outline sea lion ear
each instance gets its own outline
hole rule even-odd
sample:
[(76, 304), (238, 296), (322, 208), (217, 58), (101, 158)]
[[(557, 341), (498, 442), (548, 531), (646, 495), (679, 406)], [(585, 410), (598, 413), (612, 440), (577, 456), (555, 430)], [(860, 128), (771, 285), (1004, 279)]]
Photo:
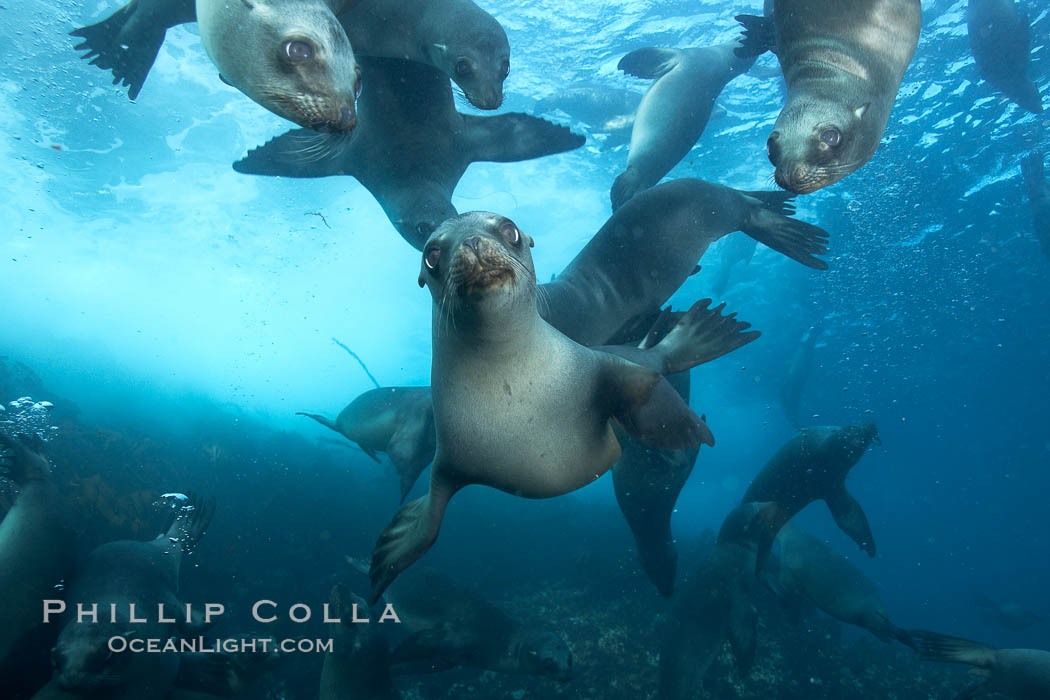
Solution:
[(525, 235), (525, 236), (528, 241), (529, 247), (532, 248), (535, 246), (535, 242), (533, 238), (531, 236)]
[(854, 109), (853, 112), (855, 116), (858, 120), (863, 118), (871, 103), (869, 102)]
[(420, 288), (426, 287), (425, 286), (425, 280), (423, 275), (421, 271), (420, 275), (417, 280)]

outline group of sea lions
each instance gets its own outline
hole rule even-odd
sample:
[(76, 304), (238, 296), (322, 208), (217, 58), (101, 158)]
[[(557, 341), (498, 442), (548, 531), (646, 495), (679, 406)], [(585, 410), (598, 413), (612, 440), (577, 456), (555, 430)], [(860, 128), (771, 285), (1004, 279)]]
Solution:
[[(345, 588), (332, 590), (333, 607), (352, 610), (392, 595), (436, 539), (446, 507), (457, 490), (476, 483), (531, 499), (570, 493), (612, 470), (617, 500), (635, 537), (642, 568), (662, 595), (674, 597), (660, 661), (660, 698), (689, 698), (726, 639), (743, 670), (753, 663), (757, 631), (751, 598), (755, 582), (811, 600), (834, 617), (917, 648), (927, 658), (971, 663), (991, 671), (988, 688), (1023, 698), (1050, 694), (1050, 652), (1000, 650), (892, 625), (875, 587), (853, 566), (815, 539), (785, 525), (810, 501), (825, 500), (838, 526), (872, 557), (876, 547), (866, 515), (843, 481), (877, 435), (874, 425), (804, 429), (771, 459), (726, 519), (712, 550), (676, 594), (677, 555), (670, 530), (671, 511), (703, 444), (714, 446), (714, 433), (689, 404), (689, 370), (755, 340), (759, 334), (706, 298), (679, 312), (664, 307), (715, 241), (736, 231), (813, 269), (826, 269), (827, 232), (793, 218), (792, 195), (813, 193), (850, 175), (872, 158), (887, 127), (899, 86), (919, 42), (920, 0), (767, 0), (762, 16), (740, 15), (741, 40), (704, 48), (641, 48), (622, 57), (620, 70), (654, 81), (634, 110), (626, 167), (611, 185), (612, 215), (568, 266), (549, 283), (540, 285), (530, 250), (537, 240), (504, 215), (488, 212), (456, 213), (451, 196), (466, 168), (475, 161), (513, 162), (567, 151), (582, 146), (585, 138), (545, 119), (519, 113), (479, 116), (458, 113), (452, 83), (475, 108), (497, 110), (510, 67), (510, 44), (498, 21), (469, 0), (133, 0), (105, 21), (74, 31), (90, 59), (138, 95), (169, 27), (196, 20), (206, 52), (227, 84), (302, 128), (277, 137), (234, 164), (238, 172), (293, 177), (354, 176), (377, 198), (398, 233), (422, 253), (418, 283), (432, 294), (432, 387), (380, 387), (351, 402), (335, 420), (305, 413), (360, 445), (373, 459), (385, 452), (398, 471), (402, 501), (427, 465), (432, 464), (427, 494), (405, 505), (379, 536), (368, 567), (372, 595), (367, 603)], [(393, 651), (371, 629), (334, 625), (333, 636), (347, 644), (325, 662), (321, 697), (396, 697), (385, 667), (398, 659), (563, 676), (572, 663), (556, 641), (545, 646), (469, 596), (453, 620), (419, 598), (419, 583), (411, 587), (430, 622)], [(701, 180), (682, 179), (658, 184), (701, 137), (723, 88), (769, 50), (776, 55), (787, 90), (785, 102), (766, 144), (776, 183), (788, 192), (744, 192)], [(1027, 23), (1011, 1), (970, 0), (970, 37), (981, 76), (1030, 111), (1040, 111), (1038, 92), (1024, 74), (1028, 52), (995, 50), (1021, 34), (1027, 47)], [(1040, 239), (1050, 250), (1050, 193), (1037, 156), (1024, 169)], [(448, 628), (467, 619), (473, 633), (456, 640)], [(150, 678), (168, 678), (174, 671), (159, 668)], [(839, 571), (832, 581), (813, 573)]]

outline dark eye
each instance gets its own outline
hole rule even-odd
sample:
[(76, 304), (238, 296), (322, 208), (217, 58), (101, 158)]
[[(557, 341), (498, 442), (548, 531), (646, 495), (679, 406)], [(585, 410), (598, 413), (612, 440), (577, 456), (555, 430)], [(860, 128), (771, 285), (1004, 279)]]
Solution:
[(354, 95), (354, 99), (357, 100), (361, 94), (362, 86), (362, 81), (361, 72), (360, 68), (355, 68), (355, 76)]
[(439, 247), (432, 247), (427, 249), (424, 255), (424, 263), (427, 268), (432, 271), (436, 271), (440, 259), (441, 251)]
[(500, 233), (507, 241), (516, 246), (520, 244), (521, 240), (520, 233), (516, 225), (508, 221), (502, 224), (500, 228)]
[(308, 43), (301, 40), (288, 40), (283, 45), (283, 51), (287, 59), (293, 62), (301, 62), (311, 60), (314, 55), (314, 48)]
[(509, 61), (504, 61), (501, 67), (501, 73), (504, 78), (508, 77), (510, 70), (510, 66)]
[(836, 147), (841, 141), (841, 134), (837, 129), (831, 128), (823, 130), (820, 134), (820, 141), (830, 147)]
[(465, 59), (460, 59), (455, 65), (455, 71), (457, 75), (461, 76), (465, 76), (471, 73), (472, 71), (471, 65), (469, 61)]

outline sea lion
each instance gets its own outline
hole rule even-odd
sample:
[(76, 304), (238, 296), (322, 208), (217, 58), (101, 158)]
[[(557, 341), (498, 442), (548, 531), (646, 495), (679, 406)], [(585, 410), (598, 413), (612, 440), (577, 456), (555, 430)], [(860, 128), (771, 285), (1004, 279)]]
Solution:
[(867, 629), (884, 643), (896, 640), (909, 645), (908, 636), (891, 621), (878, 588), (863, 572), (825, 543), (794, 525), (788, 524), (781, 531), (775, 540), (780, 549), (764, 573), (770, 588), (781, 598), (795, 597), (807, 599), (827, 614), (839, 621)]
[(788, 217), (795, 212), (787, 192), (743, 192), (701, 180), (681, 179), (663, 183), (639, 194), (616, 211), (581, 251), (552, 282), (543, 285), (541, 309), (544, 316), (554, 327), (574, 329), (569, 334), (577, 342), (588, 346), (606, 343), (625, 325), (660, 308), (691, 274), (711, 243), (739, 229), (761, 243), (813, 269), (827, 269), (827, 263), (814, 256), (826, 254), (827, 231)]
[(709, 120), (715, 101), (729, 82), (749, 69), (757, 56), (738, 57), (733, 51), (738, 45), (736, 41), (703, 48), (677, 49), (648, 47), (636, 50), (624, 56), (617, 65), (620, 70), (630, 75), (655, 81), (642, 98), (635, 116), (626, 168), (614, 181), (610, 194), (613, 212), (618, 209), (635, 194), (656, 184), (686, 155), (701, 136)]
[(322, 415), (302, 412), (297, 413), (311, 418), (358, 444), (369, 456), (378, 461), (377, 452), (387, 452), (399, 476), (401, 501), (405, 498), (420, 474), (433, 459), (436, 443), (430, 387), (382, 387), (363, 393), (342, 410), (334, 422)]
[(388, 643), (374, 623), (354, 622), (356, 609), (358, 619), (367, 618), (368, 604), (362, 599), (338, 583), (330, 592), (329, 609), (333, 619), (340, 621), (327, 624), (333, 647), (324, 657), (320, 682), (320, 700), (344, 700), (351, 697), (357, 700), (396, 700), (401, 697), (394, 687), (391, 673)]
[[(391, 661), (395, 673), (430, 673), (462, 666), (510, 674), (546, 677), (561, 681), (571, 680), (573, 673), (573, 658), (571, 650), (562, 638), (541, 625), (528, 624), (513, 618), (481, 595), (431, 568), (414, 567), (401, 576), (383, 595), (383, 600), (395, 609), (401, 622), (399, 629), (408, 635), (392, 650)], [(368, 575), (370, 570), (363, 563), (348, 558), (349, 563), (360, 573)]]
[(754, 255), (757, 245), (757, 241), (749, 236), (742, 236), (730, 235), (723, 240), (720, 247), (720, 262), (717, 274), (712, 286), (712, 290), (715, 295), (722, 295), (728, 287), (733, 268), (738, 264), (749, 265)]
[(762, 500), (776, 504), (767, 513), (765, 536), (759, 544), (758, 565), (761, 569), (778, 532), (795, 515), (814, 500), (824, 500), (839, 528), (871, 556), (875, 556), (876, 546), (867, 518), (860, 505), (846, 489), (845, 478), (873, 441), (880, 444), (875, 423), (867, 423), (861, 426), (833, 427), (814, 427), (805, 429), (779, 449), (753, 480), (743, 496), (742, 503)]
[(314, 134), (300, 130), (288, 132), (251, 151), (232, 166), (240, 173), (305, 178), (352, 174), (375, 196), (400, 234), (420, 251), (431, 232), (445, 219), (456, 214), (450, 198), (460, 178), (471, 163), (481, 161), (510, 162), (535, 158), (574, 149), (582, 145), (585, 139), (566, 128), (528, 115), (513, 113), (484, 117), (458, 114), (447, 76), (430, 66), (410, 61), (361, 57), (361, 63), (368, 76), (358, 103), (361, 124), (349, 142), (328, 153), (320, 153), (326, 147)]
[(86, 51), (82, 58), (104, 70), (112, 70), (114, 84), (122, 83), (128, 89), (129, 98), (135, 101), (164, 41), (167, 30), (175, 26), (196, 21), (196, 0), (131, 0), (100, 23), (74, 29), (70, 34), (83, 40), (73, 50)]
[(1012, 101), (1031, 113), (1041, 114), (1043, 110), (1039, 88), (1028, 76), (1031, 40), (1029, 19), (1027, 10), (1012, 0), (967, 0), (967, 28), (972, 52), (980, 76)]
[(776, 183), (789, 191), (806, 195), (835, 183), (860, 168), (874, 155), (889, 119), (899, 86), (917, 45), (921, 24), (920, 0), (774, 0), (772, 17), (738, 16), (746, 35), (737, 53), (741, 56), (756, 56), (770, 49), (777, 55), (787, 86), (786, 101), (767, 143), (767, 155), (774, 166)]
[(725, 518), (712, 552), (685, 581), (675, 598), (664, 634), (659, 663), (659, 699), (664, 700), (684, 700), (695, 697), (706, 672), (728, 637), (739, 671), (746, 674), (750, 670), (755, 656), (757, 617), (752, 601), (757, 539), (761, 537), (763, 514), (771, 504), (747, 503), (735, 509)]
[(587, 124), (593, 132), (607, 135), (601, 145), (604, 149), (629, 143), (637, 109), (642, 96), (640, 92), (587, 82), (582, 82), (557, 91), (537, 101), (531, 111), (537, 115), (562, 113), (577, 121)]
[(780, 399), (781, 407), (785, 415), (794, 427), (801, 428), (803, 421), (801, 415), (801, 400), (813, 363), (813, 355), (816, 344), (822, 336), (822, 326), (818, 323), (807, 331), (795, 346), (788, 360), (780, 385)]
[(1033, 228), (1045, 257), (1050, 260), (1050, 183), (1044, 175), (1044, 155), (1042, 151), (1034, 151), (1023, 158), (1021, 162), (1021, 169), (1028, 196), (1033, 223)]
[[(527, 498), (551, 497), (568, 493), (595, 480), (621, 456), (613, 428), (613, 421), (649, 446), (684, 449), (714, 442), (710, 431), (659, 373), (624, 358), (578, 345), (543, 321), (536, 309), (536, 277), (529, 248), (534, 244), (513, 222), (495, 213), (473, 212), (448, 219), (431, 236), (424, 249), (419, 285), (428, 287), (434, 300), (432, 386), (437, 443), (428, 494), (404, 507), (381, 534), (371, 560), (373, 602), (402, 571), (426, 552), (436, 539), (445, 508), (454, 492), (474, 482)], [(697, 303), (654, 349), (665, 374), (686, 370), (704, 358), (740, 343), (732, 335), (717, 332), (729, 320)]]
[[(193, 548), (206, 531), (214, 512), (214, 500), (191, 497), (180, 505), (173, 522), (167, 532), (148, 542), (125, 540), (103, 544), (91, 552), (75, 573), (67, 589), (66, 602), (70, 618), (61, 631), (52, 655), (55, 668), (54, 680), (63, 689), (83, 694), (104, 690), (108, 697), (133, 698), (164, 697), (176, 676), (178, 661), (176, 653), (111, 652), (108, 642), (112, 637), (148, 639), (165, 639), (177, 633), (195, 634), (199, 629), (199, 621), (185, 622), (185, 609), (178, 597), (179, 573), (183, 556)], [(87, 618), (78, 623), (74, 612), (79, 604), (88, 609), (95, 603), (99, 612), (96, 623)], [(148, 622), (130, 624), (131, 604)], [(176, 623), (159, 622), (158, 604), (164, 604), (166, 617), (175, 617)], [(111, 622), (110, 605), (115, 605), (116, 622)]]
[(1031, 649), (997, 649), (980, 643), (921, 630), (911, 630), (909, 634), (921, 656), (925, 660), (966, 664), (976, 667), (975, 672), (986, 677), (982, 682), (968, 688), (956, 696), (956, 700), (968, 700), (976, 697), (1000, 693), (1016, 700), (1044, 700), (1050, 696), (1050, 651)]
[(303, 127), (317, 131), (347, 134), (357, 125), (355, 102), (361, 88), (361, 72), (348, 39), (335, 14), (360, 0), (196, 0), (196, 14), (202, 42), (209, 57), (218, 69), (222, 79), (268, 110)]
[(365, 0), (339, 18), (357, 54), (375, 57), (405, 59), (427, 64), (441, 71), (454, 81), (471, 104), (481, 109), (492, 110), (499, 108), (503, 100), (503, 83), (510, 71), (510, 47), (505, 31), (498, 21), (470, 0)]
[(982, 611), (986, 621), (994, 623), (1007, 629), (1016, 630), (1024, 629), (1047, 621), (1045, 617), (1016, 603), (1008, 602), (1004, 603), (995, 601), (985, 596), (980, 596), (975, 603)]
[(0, 522), (0, 653), (0, 662), (13, 650), (21, 637), (40, 624), (40, 601), (52, 596), (55, 588), (67, 575), (74, 563), (73, 534), (63, 519), (64, 508), (52, 476), (50, 465), (40, 446), (31, 446), (30, 438), (9, 436), (0, 431), (0, 447), (10, 454), (0, 454), (0, 468), (7, 467), (0, 474), (9, 478), (19, 486), (19, 493), (13, 505)]

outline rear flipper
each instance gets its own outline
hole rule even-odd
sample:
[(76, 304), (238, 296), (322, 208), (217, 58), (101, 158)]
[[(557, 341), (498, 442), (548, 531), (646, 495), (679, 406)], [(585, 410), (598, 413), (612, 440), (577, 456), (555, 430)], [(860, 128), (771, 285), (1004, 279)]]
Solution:
[(626, 54), (618, 63), (617, 68), (627, 74), (639, 78), (655, 80), (670, 72), (679, 62), (682, 52), (677, 49), (652, 47), (645, 47)]
[(177, 542), (184, 553), (190, 553), (207, 530), (214, 514), (216, 502), (214, 498), (204, 498), (190, 492), (185, 503), (176, 506), (178, 510), (174, 521), (165, 535), (173, 542)]
[(987, 645), (960, 638), (952, 637), (929, 631), (921, 630), (910, 630), (905, 633), (913, 644), (911, 645), (919, 654), (922, 659), (931, 661), (966, 664), (981, 668), (989, 668), (995, 661), (995, 649)]
[(740, 193), (744, 196), (751, 198), (755, 205), (741, 228), (743, 232), (757, 241), (806, 266), (814, 269), (825, 270), (828, 266), (826, 262), (813, 256), (827, 254), (828, 233), (819, 227), (777, 213), (790, 207), (790, 194), (786, 197), (766, 195), (755, 196), (759, 193)]
[(421, 557), (433, 544), (437, 537), (445, 510), (454, 490), (442, 485), (432, 474), (430, 490), (427, 495), (411, 502), (399, 511), (380, 535), (372, 555), (369, 572), (372, 588), (369, 604), (374, 604), (398, 575)]
[(585, 143), (585, 137), (573, 132), (568, 128), (537, 117), (521, 113), (510, 113), (501, 115), (482, 117), (462, 114), (465, 126), (463, 134), (471, 162), (515, 162), (533, 159), (576, 149)]
[(834, 493), (825, 496), (825, 500), (835, 521), (841, 530), (855, 541), (862, 550), (872, 557), (876, 555), (876, 545), (867, 518), (860, 505), (846, 489), (843, 483)]
[(293, 129), (269, 140), (263, 145), (250, 150), (245, 157), (234, 163), (232, 167), (237, 172), (248, 174), (297, 178), (317, 178), (341, 175), (354, 175), (350, 153), (352, 146), (346, 143), (343, 137), (321, 133), (306, 129)]
[(610, 191), (611, 210), (616, 211), (628, 201), (640, 192), (649, 189), (655, 182), (646, 182), (642, 175), (637, 168), (629, 166), (626, 170), (616, 177)]
[(775, 26), (772, 18), (746, 14), (736, 15), (735, 19), (742, 25), (743, 35), (740, 41), (740, 45), (733, 50), (737, 57), (745, 59), (759, 56), (768, 51), (775, 51)]
[(701, 443), (714, 446), (714, 437), (704, 421), (693, 412), (674, 388), (660, 375), (639, 365), (607, 353), (601, 353), (607, 362), (604, 376), (607, 394), (612, 414), (629, 434), (648, 446), (661, 449), (678, 449), (697, 448)]
[(114, 76), (113, 85), (120, 83), (127, 87), (130, 100), (136, 99), (164, 41), (167, 28), (162, 24), (135, 16), (137, 3), (133, 0), (101, 22), (74, 30), (69, 34), (84, 40), (73, 48), (78, 51), (87, 50), (82, 58), (104, 70), (111, 70)]
[(695, 303), (662, 340), (654, 346), (653, 350), (662, 354), (664, 361), (664, 374), (674, 374), (713, 360), (755, 340), (761, 335), (759, 331), (748, 331), (749, 323), (737, 321), (735, 312), (725, 316), (720, 313), (726, 307), (724, 302), (716, 307), (710, 308), (712, 299), (705, 299)]

